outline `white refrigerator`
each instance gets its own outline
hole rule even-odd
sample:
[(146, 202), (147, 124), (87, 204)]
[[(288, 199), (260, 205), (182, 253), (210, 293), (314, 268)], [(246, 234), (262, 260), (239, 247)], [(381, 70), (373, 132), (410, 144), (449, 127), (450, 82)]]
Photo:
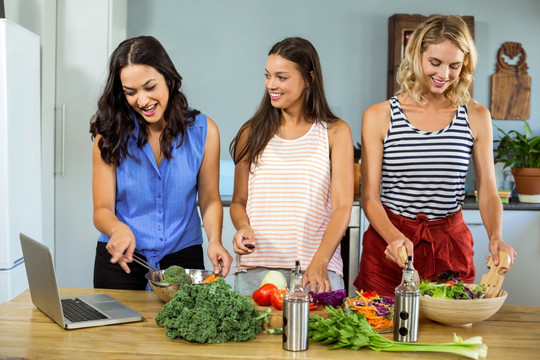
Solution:
[(42, 242), (41, 140), (40, 101), (40, 38), (26, 29), (6, 19), (0, 19), (0, 303), (15, 297), (28, 287), (19, 236), (21, 232)]

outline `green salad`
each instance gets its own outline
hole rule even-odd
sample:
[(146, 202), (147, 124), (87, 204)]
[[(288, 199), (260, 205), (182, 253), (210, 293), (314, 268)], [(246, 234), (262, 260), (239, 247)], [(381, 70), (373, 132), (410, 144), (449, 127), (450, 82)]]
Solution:
[(485, 296), (485, 289), (483, 285), (477, 285), (465, 284), (459, 279), (454, 279), (441, 283), (436, 283), (425, 280), (420, 284), (419, 288), (421, 296), (428, 296), (436, 298), (466, 300), (475, 299), (483, 299)]

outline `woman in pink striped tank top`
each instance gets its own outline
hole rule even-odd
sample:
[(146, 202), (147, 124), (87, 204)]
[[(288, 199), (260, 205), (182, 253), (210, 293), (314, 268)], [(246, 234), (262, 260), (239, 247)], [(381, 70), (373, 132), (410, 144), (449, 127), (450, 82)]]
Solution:
[(296, 260), (300, 260), (304, 273), (304, 288), (309, 284), (312, 290), (321, 292), (343, 288), (343, 263), (341, 258), (340, 243), (348, 224), (353, 201), (353, 143), (349, 126), (331, 112), (325, 97), (321, 68), (317, 52), (310, 42), (301, 38), (287, 38), (271, 47), (265, 69), (265, 93), (259, 108), (250, 120), (242, 126), (229, 148), (235, 163), (234, 193), (230, 210), (232, 220), (237, 231), (233, 240), (236, 256), (235, 273), (235, 291), (248, 295), (258, 288), (264, 275), (269, 269), (281, 271), (288, 278)]

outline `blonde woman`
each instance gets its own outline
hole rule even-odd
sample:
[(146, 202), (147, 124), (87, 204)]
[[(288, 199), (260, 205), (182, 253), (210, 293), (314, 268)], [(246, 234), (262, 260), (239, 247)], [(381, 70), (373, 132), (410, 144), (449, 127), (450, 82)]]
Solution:
[(363, 115), (362, 130), (362, 207), (371, 225), (363, 236), (363, 247), (359, 273), (354, 284), (358, 289), (375, 290), (384, 295), (391, 295), (400, 281), (403, 264), (398, 255), (398, 249), (403, 246), (414, 259), (414, 264), (422, 279), (435, 280), (438, 274), (446, 269), (456, 271), (464, 282), (473, 282), (475, 277), (473, 258), (473, 238), (463, 219), (461, 210), (465, 197), (464, 187), (468, 166), (472, 154), (479, 197), (479, 208), (489, 239), (489, 250), (493, 256), (494, 262), (498, 264), (498, 251), (508, 251), (513, 261), (516, 254), (513, 248), (504, 243), (502, 237), (502, 207), (495, 183), (493, 155), (491, 116), (486, 108), (472, 100), (468, 90), (472, 82), (477, 60), (475, 45), (465, 23), (460, 17), (435, 15), (429, 18), (414, 31), (406, 48), (406, 56), (398, 71), (399, 92), (389, 100), (369, 107)]

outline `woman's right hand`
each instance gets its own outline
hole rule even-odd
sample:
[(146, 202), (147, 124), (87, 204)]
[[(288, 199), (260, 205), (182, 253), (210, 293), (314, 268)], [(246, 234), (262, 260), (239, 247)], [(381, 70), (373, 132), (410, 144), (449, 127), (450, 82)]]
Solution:
[(112, 234), (106, 246), (106, 248), (111, 255), (112, 256), (110, 260), (111, 263), (118, 263), (126, 273), (130, 274), (130, 269), (127, 263), (133, 261), (132, 256), (135, 250), (136, 244), (135, 236), (127, 225), (123, 224), (117, 228), (113, 229)]
[(241, 255), (247, 255), (253, 253), (255, 250), (254, 233), (250, 226), (245, 228), (242, 228), (238, 230), (233, 239), (233, 248), (235, 253)]
[(399, 254), (399, 249), (403, 246), (406, 250), (407, 256), (413, 256), (413, 244), (408, 238), (404, 237), (400, 237), (400, 238), (390, 241), (387, 246), (384, 253), (387, 259), (396, 263), (399, 267), (404, 268), (406, 267), (406, 263), (402, 260)]

